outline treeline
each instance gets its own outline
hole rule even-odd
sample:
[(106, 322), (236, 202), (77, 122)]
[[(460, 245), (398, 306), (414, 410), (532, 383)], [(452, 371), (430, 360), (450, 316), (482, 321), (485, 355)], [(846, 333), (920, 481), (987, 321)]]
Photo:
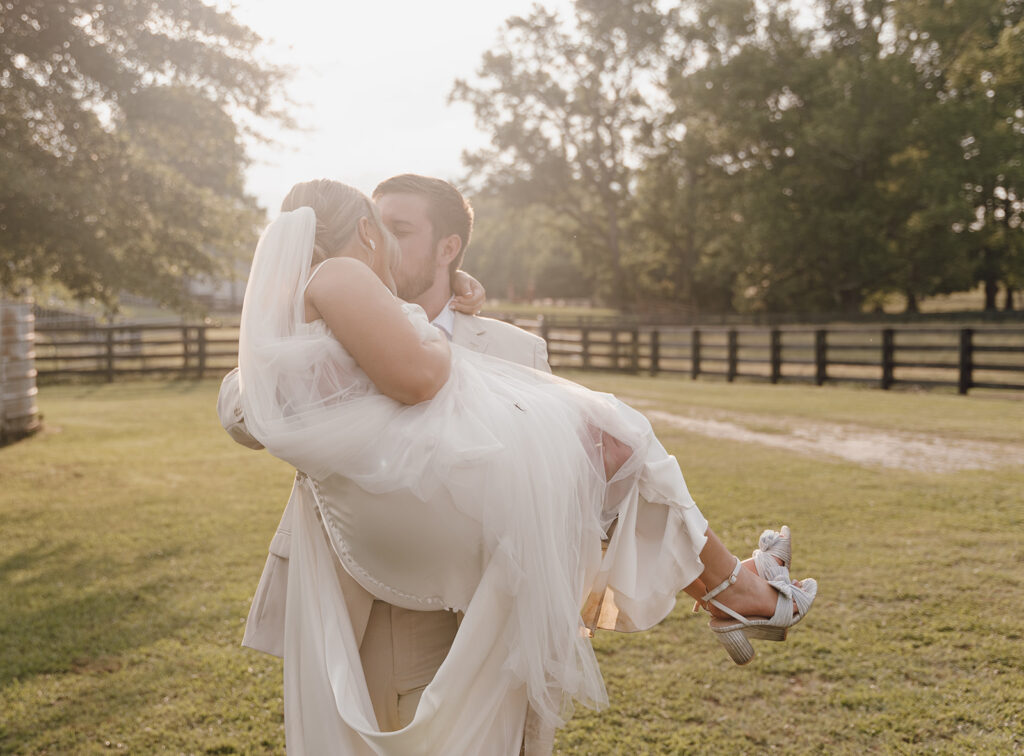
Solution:
[(469, 103), (492, 146), (464, 157), (479, 219), (471, 264), (496, 296), (592, 296), (621, 306), (663, 304), (704, 312), (857, 311), (902, 293), (911, 312), (922, 297), (984, 287), (986, 309), (1013, 306), (1013, 293), (1024, 287), (1024, 3), (1020, 0), (778, 0), (691, 0), (669, 6), (652, 0), (577, 0), (571, 18), (561, 18), (537, 5), (528, 16), (508, 19), (496, 47), (485, 55), (475, 79), (456, 82), (451, 99)]
[(263, 213), (244, 189), (245, 152), (242, 129), (289, 119), (274, 104), (285, 74), (259, 59), (259, 38), (227, 12), (197, 0), (7, 0), (0, 5), (0, 275), (0, 291), (19, 292), (32, 285), (56, 284), (78, 299), (92, 299), (113, 309), (122, 291), (143, 296), (184, 310), (192, 303), (186, 287), (190, 278), (233, 274), (232, 260), (249, 254)]

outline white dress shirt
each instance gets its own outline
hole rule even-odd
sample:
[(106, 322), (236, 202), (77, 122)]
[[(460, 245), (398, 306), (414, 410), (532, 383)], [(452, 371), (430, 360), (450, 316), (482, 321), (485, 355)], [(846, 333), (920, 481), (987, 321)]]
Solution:
[(451, 307), (454, 296), (448, 300), (439, 314), (430, 323), (444, 332), (450, 342), (452, 339), (455, 321), (454, 318), (455, 314)]

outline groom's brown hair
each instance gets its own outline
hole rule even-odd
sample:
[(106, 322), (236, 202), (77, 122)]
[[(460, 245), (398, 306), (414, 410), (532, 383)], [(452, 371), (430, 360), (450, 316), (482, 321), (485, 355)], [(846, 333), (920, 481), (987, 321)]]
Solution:
[(372, 196), (374, 201), (387, 194), (412, 194), (425, 197), (428, 204), (427, 212), (433, 228), (433, 240), (435, 245), (440, 239), (453, 235), (458, 235), (461, 241), (460, 251), (449, 265), (449, 276), (454, 276), (456, 270), (460, 267), (470, 240), (474, 217), (473, 209), (468, 201), (454, 185), (441, 179), (414, 174), (401, 174), (382, 181), (374, 190)]

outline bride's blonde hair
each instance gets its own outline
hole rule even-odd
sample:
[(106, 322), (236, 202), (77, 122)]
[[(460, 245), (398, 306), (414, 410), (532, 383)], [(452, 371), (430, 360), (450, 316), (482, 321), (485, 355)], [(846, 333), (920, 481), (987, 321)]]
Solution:
[[(379, 209), (366, 195), (354, 187), (329, 179), (319, 179), (294, 185), (282, 202), (281, 212), (292, 211), (302, 207), (312, 207), (316, 216), (316, 226), (312, 264), (316, 264), (336, 255), (350, 240), (357, 229), (359, 217), (367, 217), (381, 232), (391, 252), (397, 244), (392, 244), (393, 238), (384, 226)], [(367, 250), (372, 257), (372, 251)]]

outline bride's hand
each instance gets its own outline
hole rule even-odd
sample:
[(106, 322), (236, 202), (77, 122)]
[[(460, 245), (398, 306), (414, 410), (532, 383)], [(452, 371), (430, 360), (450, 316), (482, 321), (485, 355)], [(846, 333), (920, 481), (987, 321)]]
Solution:
[(486, 292), (482, 284), (472, 276), (460, 269), (456, 271), (453, 283), (453, 291), (454, 297), (450, 307), (456, 311), (471, 315), (479, 313), (486, 299)]

